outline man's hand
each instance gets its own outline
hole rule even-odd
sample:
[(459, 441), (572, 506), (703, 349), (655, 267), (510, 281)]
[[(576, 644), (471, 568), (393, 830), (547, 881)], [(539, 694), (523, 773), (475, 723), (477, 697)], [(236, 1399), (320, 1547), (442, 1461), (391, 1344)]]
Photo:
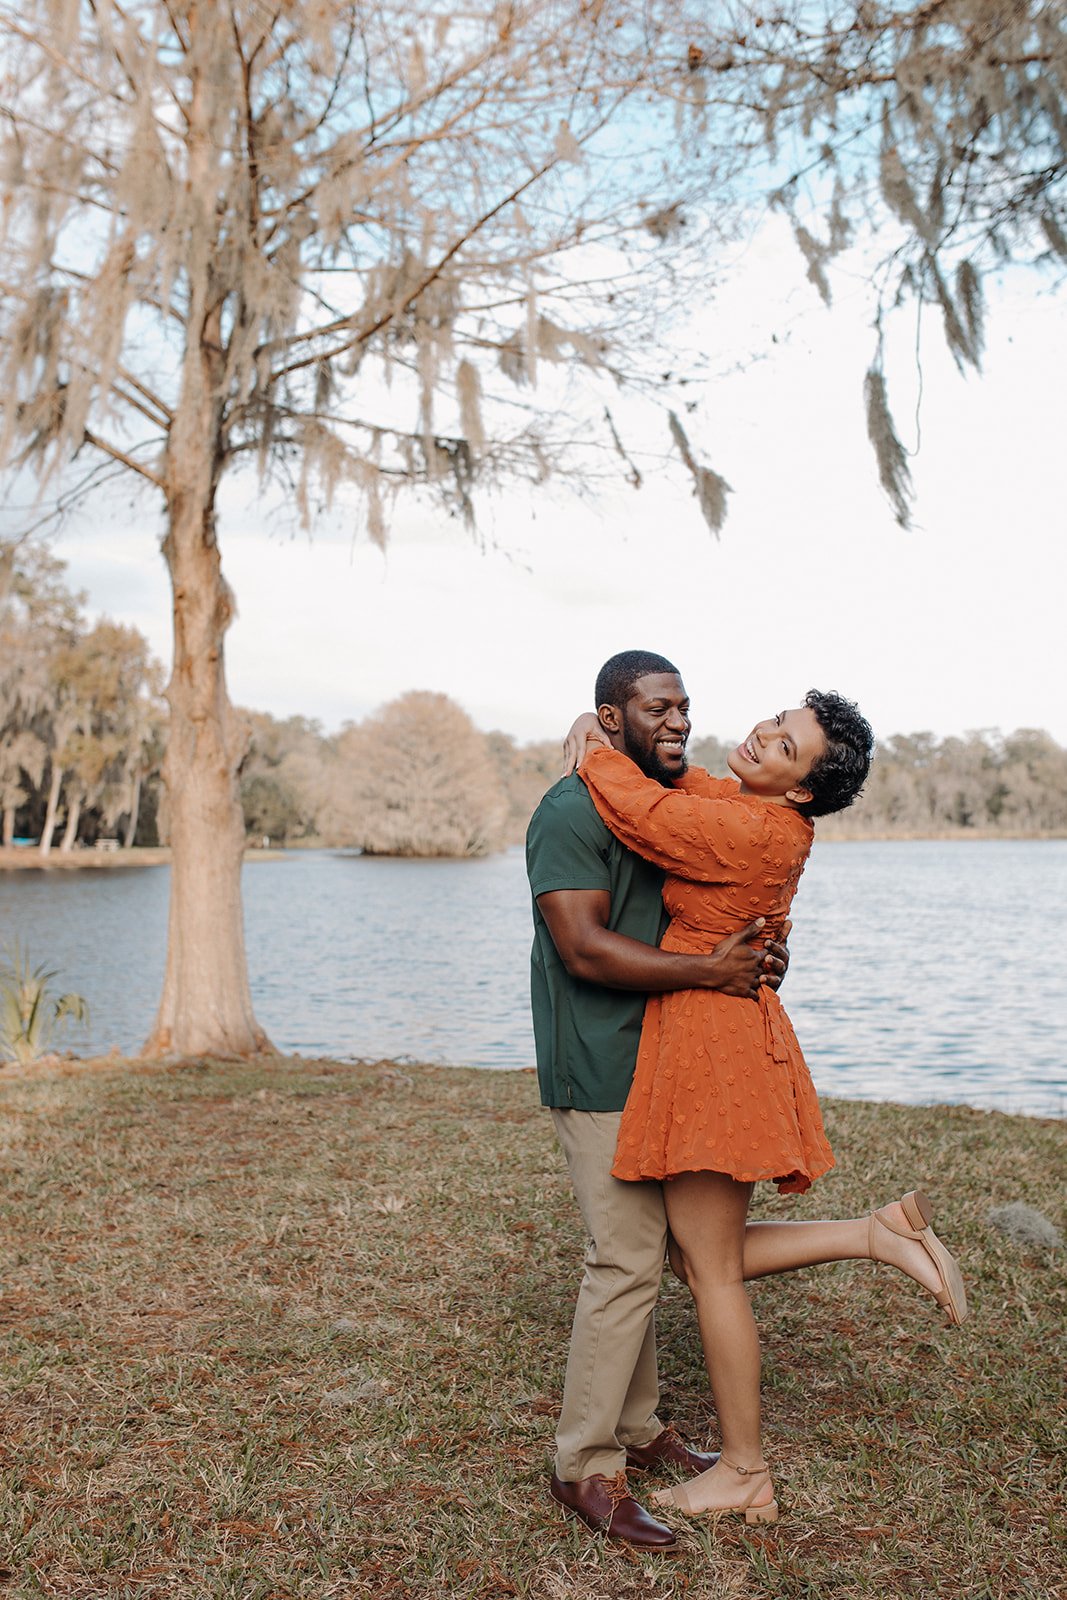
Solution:
[(765, 940), (763, 971), (760, 978), (762, 984), (777, 991), (789, 965), (789, 953), (786, 942), (791, 930), (791, 921), (786, 921), (783, 925), (781, 941)]
[(606, 987), (655, 993), (708, 987), (736, 997), (757, 999), (760, 986), (777, 986), (789, 958), (783, 944), (751, 944), (759, 939), (765, 920), (759, 917), (725, 939), (712, 950), (703, 954), (666, 951), (609, 929), (611, 898), (605, 890), (558, 890), (538, 895), (538, 904), (563, 964), (572, 977)]
[(757, 999), (760, 985), (770, 981), (772, 974), (765, 964), (769, 954), (763, 947), (753, 948), (751, 941), (757, 939), (764, 925), (764, 918), (759, 917), (722, 941), (707, 955), (708, 978), (703, 987), (713, 988), (725, 994), (737, 997)]

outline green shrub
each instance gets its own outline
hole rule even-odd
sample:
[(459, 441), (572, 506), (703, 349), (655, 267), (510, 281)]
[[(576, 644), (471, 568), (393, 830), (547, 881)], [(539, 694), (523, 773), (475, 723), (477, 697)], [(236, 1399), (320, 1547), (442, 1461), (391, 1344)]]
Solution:
[(47, 1053), (54, 1036), (61, 1027), (73, 1021), (87, 1024), (89, 1012), (85, 998), (75, 993), (56, 995), (51, 985), (58, 973), (43, 966), (31, 968), (29, 956), (15, 940), (0, 961), (0, 1049), (4, 1062), (31, 1063)]

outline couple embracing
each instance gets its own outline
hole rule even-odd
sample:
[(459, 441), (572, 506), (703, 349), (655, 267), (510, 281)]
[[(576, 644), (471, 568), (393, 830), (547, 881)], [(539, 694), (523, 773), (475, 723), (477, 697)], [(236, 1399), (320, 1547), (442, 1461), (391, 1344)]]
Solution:
[[(596, 680), (596, 713), (579, 716), (565, 744), (571, 772), (546, 793), (529, 826), (526, 858), (534, 904), (532, 1003), (541, 1099), (551, 1112), (590, 1241), (572, 1329), (551, 1485), (552, 1497), (592, 1528), (639, 1549), (676, 1549), (676, 1533), (662, 1515), (743, 1515), (748, 1522), (774, 1522), (778, 1505), (760, 1428), (760, 1348), (745, 1281), (827, 1261), (865, 1258), (896, 1266), (930, 1292), (955, 1324), (967, 1315), (957, 1264), (931, 1229), (929, 1203), (917, 1190), (860, 1218), (831, 1221), (747, 1221), (753, 1183), (771, 1179), (785, 1193), (801, 1193), (833, 1165), (811, 1079), (777, 991), (787, 965), (788, 910), (812, 843), (814, 818), (849, 806), (869, 771), (874, 736), (855, 706), (837, 694), (810, 691), (802, 705), (761, 721), (728, 758), (734, 779), (720, 780), (686, 764), (690, 706), (677, 667), (659, 655), (630, 650), (608, 660)], [(659, 1419), (654, 1309), (666, 1255), (693, 1295), (721, 1436), (720, 1455), (694, 1449)], [(653, 1471), (680, 1480), (654, 1494), (655, 1513), (632, 1496), (626, 1471)]]

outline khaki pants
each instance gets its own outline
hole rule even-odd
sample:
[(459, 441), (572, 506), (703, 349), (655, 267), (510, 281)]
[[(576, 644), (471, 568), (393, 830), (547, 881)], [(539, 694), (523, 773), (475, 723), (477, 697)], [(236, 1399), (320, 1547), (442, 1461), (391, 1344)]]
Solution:
[(625, 1446), (647, 1443), (662, 1430), (654, 1411), (659, 1397), (653, 1313), (662, 1276), (666, 1241), (666, 1224), (660, 1184), (623, 1182), (610, 1176), (621, 1113), (553, 1108), (552, 1115), (590, 1241), (572, 1329), (561, 1413), (556, 1435), (556, 1473), (563, 1481), (575, 1481), (597, 1473), (612, 1476), (625, 1466)]

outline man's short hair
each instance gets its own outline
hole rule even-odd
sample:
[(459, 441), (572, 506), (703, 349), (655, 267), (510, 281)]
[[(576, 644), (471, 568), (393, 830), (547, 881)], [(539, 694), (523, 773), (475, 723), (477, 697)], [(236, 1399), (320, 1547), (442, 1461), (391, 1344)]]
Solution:
[(811, 791), (812, 800), (796, 807), (803, 815), (812, 818), (842, 810), (851, 805), (861, 792), (872, 762), (874, 739), (872, 728), (853, 702), (834, 692), (809, 690), (803, 704), (813, 710), (827, 741), (827, 749), (815, 763), (803, 781), (803, 786)]
[(615, 655), (604, 664), (596, 679), (594, 703), (596, 707), (607, 704), (622, 708), (634, 697), (636, 681), (649, 674), (680, 674), (676, 666), (661, 655), (647, 651), (629, 650)]

